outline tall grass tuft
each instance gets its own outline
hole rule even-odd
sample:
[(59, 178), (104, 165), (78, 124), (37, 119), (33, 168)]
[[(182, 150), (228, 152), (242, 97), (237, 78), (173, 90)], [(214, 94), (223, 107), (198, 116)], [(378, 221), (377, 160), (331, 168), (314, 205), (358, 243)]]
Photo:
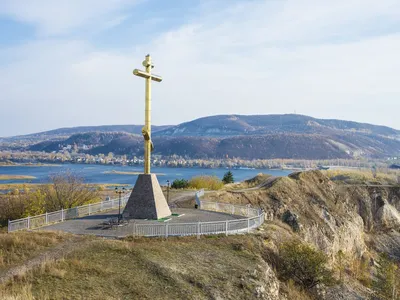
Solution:
[(201, 176), (197, 176), (190, 179), (189, 183), (189, 187), (195, 189), (220, 190), (224, 185), (223, 183), (218, 177), (214, 176), (202, 175)]

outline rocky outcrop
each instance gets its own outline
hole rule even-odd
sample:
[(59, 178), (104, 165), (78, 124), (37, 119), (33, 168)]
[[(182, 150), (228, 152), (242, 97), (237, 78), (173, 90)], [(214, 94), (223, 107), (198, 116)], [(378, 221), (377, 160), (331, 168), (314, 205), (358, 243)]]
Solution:
[(387, 229), (396, 229), (400, 228), (400, 215), (398, 210), (387, 202), (385, 199), (384, 202), (382, 206), (378, 209), (376, 215), (376, 219), (381, 227)]
[[(280, 291), (280, 285), (279, 281), (274, 272), (267, 263), (259, 265), (252, 275), (259, 280), (249, 279), (254, 286), (254, 298), (257, 299), (273, 300), (277, 300), (281, 299), (279, 291)], [(259, 276), (256, 275), (259, 273)]]

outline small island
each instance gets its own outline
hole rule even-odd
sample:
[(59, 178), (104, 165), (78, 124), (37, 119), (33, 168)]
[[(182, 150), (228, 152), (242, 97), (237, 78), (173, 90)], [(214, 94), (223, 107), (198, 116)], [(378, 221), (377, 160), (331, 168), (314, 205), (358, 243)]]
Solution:
[(0, 180), (29, 180), (36, 179), (36, 177), (35, 176), (21, 175), (16, 175), (4, 174), (0, 174)]

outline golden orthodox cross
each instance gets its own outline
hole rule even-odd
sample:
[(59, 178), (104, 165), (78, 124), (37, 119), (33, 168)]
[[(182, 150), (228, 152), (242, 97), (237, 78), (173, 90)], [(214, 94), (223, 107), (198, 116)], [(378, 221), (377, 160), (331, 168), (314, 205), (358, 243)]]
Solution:
[(151, 140), (151, 80), (158, 82), (162, 82), (162, 77), (151, 73), (151, 69), (155, 66), (152, 64), (150, 55), (148, 54), (142, 64), (146, 68), (145, 71), (140, 70), (136, 68), (133, 72), (134, 75), (145, 78), (145, 124), (142, 129), (142, 133), (144, 138), (144, 174), (150, 174), (150, 162), (151, 164), (150, 156), (153, 149), (153, 144)]

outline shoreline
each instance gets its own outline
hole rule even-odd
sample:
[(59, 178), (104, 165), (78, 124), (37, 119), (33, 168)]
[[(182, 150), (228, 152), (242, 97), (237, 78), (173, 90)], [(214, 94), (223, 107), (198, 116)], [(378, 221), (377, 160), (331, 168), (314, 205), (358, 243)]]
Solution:
[[(3, 164), (0, 163), (0, 168), (3, 167), (59, 167), (71, 165), (87, 166), (88, 167), (94, 168), (98, 166), (104, 167), (107, 166), (119, 168), (130, 167), (138, 167), (142, 168), (144, 165), (132, 165), (110, 164), (95, 164), (77, 163), (73, 163), (69, 162), (67, 163), (31, 163), (25, 163)], [(233, 167), (232, 168), (226, 167), (216, 167), (212, 168), (195, 166), (190, 167), (182, 166), (155, 166), (153, 165), (150, 167), (155, 168), (190, 169), (197, 169), (222, 170), (220, 169), (233, 171), (238, 170), (238, 171), (249, 170), (271, 170), (275, 171), (284, 170), (290, 170), (297, 171), (301, 170), (304, 171), (310, 168), (287, 167), (277, 168), (267, 168)], [(144, 173), (138, 170), (137, 174), (129, 174), (132, 175), (136, 175)], [(126, 173), (123, 171), (114, 171), (120, 173)], [(159, 176), (163, 176), (166, 174), (160, 173)], [(108, 172), (113, 172), (111, 171), (105, 171)]]
[(0, 167), (60, 167), (64, 164), (60, 164), (44, 163), (45, 164), (39, 163), (32, 164), (30, 163), (23, 163), (5, 164), (1, 164), (0, 162)]
[[(120, 171), (113, 170), (109, 171), (103, 171), (102, 174), (108, 174), (125, 175), (138, 175), (143, 174), (143, 172), (135, 171), (129, 172), (131, 171)], [(157, 176), (166, 176), (166, 174), (164, 173), (151, 173), (154, 174)]]
[(1, 181), (16, 180), (32, 180), (37, 179), (37, 177), (29, 175), (18, 175), (4, 174), (0, 174), (0, 183)]

